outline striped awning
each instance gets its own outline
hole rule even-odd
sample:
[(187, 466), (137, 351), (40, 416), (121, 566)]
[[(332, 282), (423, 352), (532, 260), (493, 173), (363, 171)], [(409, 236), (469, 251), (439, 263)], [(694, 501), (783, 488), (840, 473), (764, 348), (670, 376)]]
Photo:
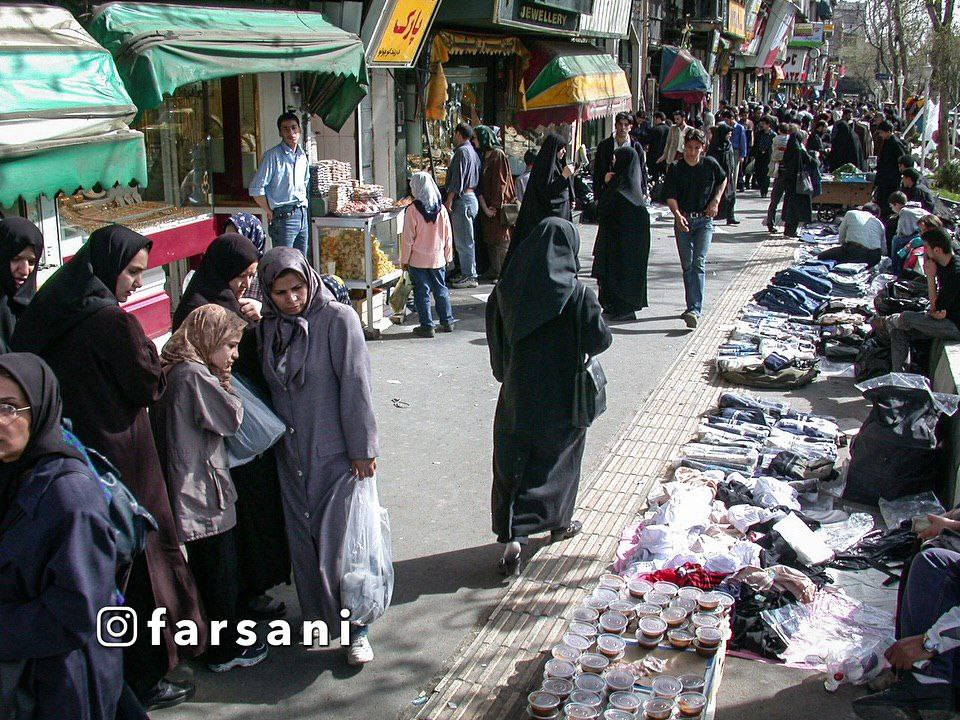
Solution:
[(610, 55), (589, 44), (563, 41), (525, 41), (531, 54), (531, 59), (523, 75), (521, 88), (522, 108), (516, 113), (515, 124), (520, 130), (607, 116), (631, 109), (631, 91), (624, 71)]

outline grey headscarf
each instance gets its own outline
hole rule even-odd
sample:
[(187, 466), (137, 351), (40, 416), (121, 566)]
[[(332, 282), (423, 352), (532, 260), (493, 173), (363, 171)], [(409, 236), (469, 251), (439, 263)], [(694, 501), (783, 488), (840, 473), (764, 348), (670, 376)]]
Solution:
[[(302, 386), (305, 381), (304, 373), (309, 345), (309, 318), (335, 299), (323, 283), (319, 274), (310, 266), (301, 251), (288, 247), (275, 247), (267, 252), (260, 261), (258, 268), (259, 280), (264, 291), (263, 319), (259, 327), (265, 370), (272, 369), (287, 387), (293, 384)], [(288, 315), (281, 312), (274, 303), (269, 291), (276, 279), (286, 271), (294, 271), (307, 280), (308, 297), (304, 311), (298, 315)]]

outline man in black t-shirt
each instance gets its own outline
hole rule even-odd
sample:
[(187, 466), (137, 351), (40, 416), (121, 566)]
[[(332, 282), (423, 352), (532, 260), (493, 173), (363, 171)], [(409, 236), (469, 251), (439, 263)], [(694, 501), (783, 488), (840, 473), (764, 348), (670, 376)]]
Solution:
[(924, 272), (927, 278), (930, 309), (926, 312), (915, 312), (909, 311), (890, 316), (887, 320), (891, 342), (891, 360), (892, 372), (902, 372), (906, 364), (911, 340), (938, 338), (946, 340), (960, 340), (960, 263), (953, 250), (952, 239), (948, 231), (943, 228), (936, 228), (922, 234), (924, 245)]
[(702, 131), (690, 129), (685, 137), (683, 158), (673, 163), (668, 169), (664, 185), (665, 199), (674, 216), (676, 241), (681, 263), (686, 300), (686, 310), (681, 316), (688, 328), (695, 328), (702, 312), (706, 257), (714, 233), (713, 218), (717, 215), (720, 199), (723, 195), (727, 181), (726, 173), (713, 158), (702, 156), (706, 143)]

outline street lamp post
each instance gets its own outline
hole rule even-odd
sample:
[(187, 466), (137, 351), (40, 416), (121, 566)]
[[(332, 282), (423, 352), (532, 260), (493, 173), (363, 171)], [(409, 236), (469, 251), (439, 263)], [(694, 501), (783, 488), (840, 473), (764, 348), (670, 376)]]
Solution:
[(923, 129), (921, 133), (921, 170), (925, 167), (925, 163), (927, 152), (927, 140), (926, 136), (930, 120), (931, 96), (931, 80), (933, 72), (933, 68), (928, 59), (923, 69), (923, 73), (925, 88), (924, 96), (923, 117), (924, 122)]

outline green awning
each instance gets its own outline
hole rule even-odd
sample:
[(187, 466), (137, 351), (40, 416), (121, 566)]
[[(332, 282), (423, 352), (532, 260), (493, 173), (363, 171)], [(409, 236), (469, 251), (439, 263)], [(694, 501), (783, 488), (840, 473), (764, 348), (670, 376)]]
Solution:
[(248, 73), (277, 72), (306, 72), (319, 74), (321, 82), (311, 84), (323, 90), (312, 95), (308, 109), (330, 127), (339, 130), (366, 94), (368, 84), (363, 46), (359, 38), (332, 25), (320, 13), (262, 9), (229, 8), (155, 3), (114, 2), (97, 7), (89, 26), (91, 34), (113, 54), (126, 87), (139, 111), (156, 108), (179, 87), (191, 83)]
[(145, 186), (147, 179), (143, 135), (126, 127), (137, 111), (120, 79), (111, 55), (92, 38), (66, 10), (49, 6), (30, 5), (0, 6), (0, 102), (0, 205), (11, 206), (19, 196), (30, 203), (42, 194), (53, 199), (59, 192), (73, 193), (79, 188), (91, 188), (98, 183), (107, 188), (134, 181)]

